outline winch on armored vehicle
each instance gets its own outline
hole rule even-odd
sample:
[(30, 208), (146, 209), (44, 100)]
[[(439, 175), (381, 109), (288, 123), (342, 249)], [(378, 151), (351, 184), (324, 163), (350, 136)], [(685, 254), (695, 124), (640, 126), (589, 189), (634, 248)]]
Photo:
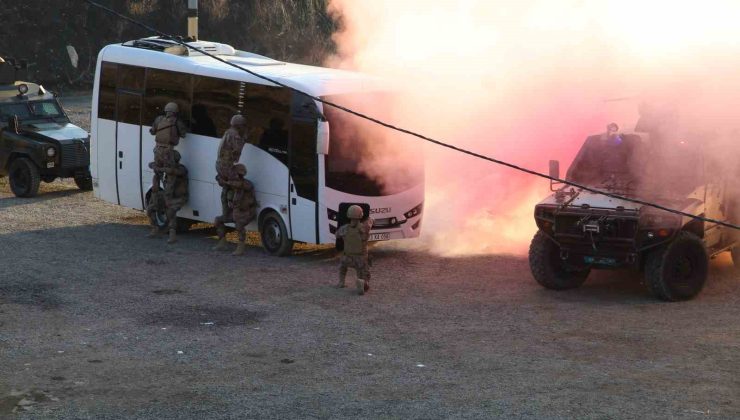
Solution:
[(72, 177), (79, 188), (86, 191), (92, 190), (93, 186), (89, 169), (90, 159), (89, 151), (90, 145), (89, 135), (86, 131), (72, 124), (54, 94), (34, 83), (16, 81), (19, 72), (25, 69), (24, 63), (10, 59), (4, 60), (0, 59), (0, 177), (8, 175), (12, 192), (19, 197), (32, 197), (36, 195), (41, 181), (51, 182), (58, 178)]
[[(724, 251), (731, 251), (735, 266), (740, 265), (736, 232), (715, 224), (568, 186), (551, 183), (554, 193), (536, 206), (534, 214), (538, 230), (530, 246), (529, 259), (531, 270), (537, 282), (548, 289), (562, 290), (580, 287), (593, 269), (633, 268), (644, 272), (645, 282), (650, 292), (658, 298), (670, 301), (690, 299), (700, 292), (707, 278), (709, 258)], [(704, 160), (699, 138), (658, 136), (651, 132), (620, 133), (615, 124), (610, 124), (606, 133), (588, 137), (566, 174), (566, 180), (628, 198), (637, 198), (694, 215), (729, 222), (736, 209), (729, 182), (734, 179)], [(550, 177), (560, 179), (558, 161), (550, 161)]]

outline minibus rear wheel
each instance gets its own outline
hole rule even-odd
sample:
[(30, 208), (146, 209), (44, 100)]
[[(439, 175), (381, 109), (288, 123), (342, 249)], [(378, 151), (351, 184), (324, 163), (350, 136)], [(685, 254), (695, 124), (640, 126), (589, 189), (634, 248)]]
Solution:
[(288, 236), (286, 227), (281, 217), (276, 212), (268, 212), (262, 219), (260, 225), (260, 233), (262, 244), (269, 254), (276, 256), (286, 256), (291, 253), (293, 246), (293, 241)]

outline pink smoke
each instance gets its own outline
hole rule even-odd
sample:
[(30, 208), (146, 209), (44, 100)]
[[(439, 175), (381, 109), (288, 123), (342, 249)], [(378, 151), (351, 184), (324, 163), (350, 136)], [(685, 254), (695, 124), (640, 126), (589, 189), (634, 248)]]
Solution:
[[(684, 111), (702, 121), (732, 121), (734, 114), (725, 109), (739, 102), (740, 84), (734, 73), (739, 60), (726, 58), (740, 51), (740, 31), (729, 16), (737, 16), (740, 6), (727, 2), (702, 2), (702, 6), (628, 0), (616, 3), (571, 1), (409, 0), (331, 0), (330, 9), (342, 21), (342, 29), (334, 36), (340, 51), (327, 64), (378, 75), (403, 88), (403, 100), (394, 110), (393, 121), (438, 139), (545, 173), (549, 159), (560, 159), (562, 175), (587, 135), (604, 131), (606, 124), (613, 121), (628, 131), (637, 121), (637, 103), (645, 97), (684, 106), (688, 99), (702, 106), (683, 107)], [(476, 253), (524, 253), (535, 230), (532, 214), (534, 204), (549, 193), (546, 181), (408, 138), (400, 162), (426, 157), (427, 191), (424, 232), (420, 243), (434, 251), (448, 255)], [(707, 63), (719, 63), (722, 67), (707, 69)], [(719, 76), (728, 81), (721, 84), (716, 81)]]

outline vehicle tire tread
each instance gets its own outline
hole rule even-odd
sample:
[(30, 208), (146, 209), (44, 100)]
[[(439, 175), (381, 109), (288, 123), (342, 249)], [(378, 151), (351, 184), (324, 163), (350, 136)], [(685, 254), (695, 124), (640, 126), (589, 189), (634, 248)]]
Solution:
[(708, 255), (701, 239), (691, 232), (681, 231), (672, 242), (665, 246), (653, 251), (648, 255), (645, 270), (645, 283), (650, 294), (659, 299), (672, 302), (691, 299), (701, 291), (706, 280), (706, 274), (697, 290), (688, 295), (680, 295), (671, 289), (669, 282), (665, 275), (665, 265), (669, 257), (676, 247), (685, 242), (690, 241), (701, 245), (704, 250), (705, 260), (708, 264)]
[(551, 265), (548, 257), (549, 247), (554, 246), (551, 240), (542, 232), (538, 231), (535, 235), (531, 243), (529, 251), (529, 263), (532, 274), (536, 281), (542, 286), (548, 289), (557, 290), (564, 290), (573, 289), (581, 286), (588, 277), (590, 270), (577, 271), (573, 271), (564, 276), (557, 273)]
[(32, 161), (25, 157), (21, 157), (14, 160), (9, 167), (10, 175), (14, 172), (18, 165), (24, 165), (30, 173), (30, 186), (24, 191), (17, 191), (13, 186), (12, 178), (10, 181), (11, 189), (17, 197), (28, 198), (36, 196), (38, 192), (41, 180), (40, 171)]

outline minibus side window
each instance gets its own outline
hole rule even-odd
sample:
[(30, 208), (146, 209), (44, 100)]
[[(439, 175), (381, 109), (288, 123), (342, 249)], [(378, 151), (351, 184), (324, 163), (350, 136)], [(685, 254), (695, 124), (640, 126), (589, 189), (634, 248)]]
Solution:
[(288, 161), (288, 146), (290, 123), (290, 108), (291, 92), (283, 88), (252, 84), (247, 84), (244, 102), (244, 111), (247, 121), (249, 132), (249, 142), (263, 149), (282, 162), (287, 165)]
[(187, 74), (155, 69), (147, 69), (146, 74), (146, 86), (144, 103), (143, 120), (143, 125), (151, 125), (156, 117), (163, 114), (165, 105), (169, 102), (174, 102), (179, 105), (180, 117), (189, 126), (190, 116), (192, 88), (192, 76)]
[(98, 118), (111, 120), (115, 120), (116, 116), (116, 89), (117, 65), (112, 63), (102, 62), (99, 86)]
[(228, 80), (202, 76), (194, 76), (193, 82), (192, 121), (192, 133), (213, 137), (220, 138), (230, 126), (230, 119), (235, 114), (240, 113), (240, 95), (242, 82)]
[(121, 89), (136, 92), (143, 92), (145, 80), (145, 69), (141, 67), (126, 65), (118, 65), (118, 76), (117, 89)]

